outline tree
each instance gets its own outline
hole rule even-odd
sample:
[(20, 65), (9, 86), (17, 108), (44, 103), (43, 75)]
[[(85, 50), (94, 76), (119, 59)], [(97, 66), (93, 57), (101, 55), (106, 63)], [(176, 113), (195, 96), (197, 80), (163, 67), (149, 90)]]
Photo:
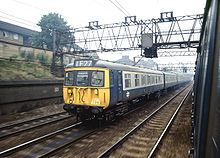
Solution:
[(55, 33), (56, 39), (56, 47), (57, 51), (61, 51), (62, 53), (63, 47), (67, 47), (70, 42), (73, 41), (73, 37), (71, 34), (71, 28), (63, 18), (59, 14), (55, 13), (50, 13), (47, 15), (43, 15), (41, 19), (37, 25), (41, 27), (41, 32), (36, 33), (33, 37), (32, 40), (34, 46), (39, 47), (45, 48), (52, 50), (53, 48), (53, 33)]

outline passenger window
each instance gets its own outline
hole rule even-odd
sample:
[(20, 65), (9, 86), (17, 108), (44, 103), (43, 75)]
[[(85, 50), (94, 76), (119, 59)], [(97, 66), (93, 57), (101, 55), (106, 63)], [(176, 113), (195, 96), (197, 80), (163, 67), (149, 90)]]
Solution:
[(148, 75), (147, 78), (147, 84), (150, 85), (151, 84), (150, 81), (151, 83), (150, 79), (150, 75)]
[(151, 78), (151, 82), (149, 83), (153, 84), (153, 76), (149, 77)]
[(131, 87), (131, 75), (130, 74), (126, 74), (124, 75), (125, 79), (125, 88), (127, 88)]
[(110, 71), (110, 86), (114, 86), (114, 76), (112, 71)]
[(141, 84), (142, 86), (146, 85), (146, 75), (141, 75)]
[(141, 76), (139, 74), (135, 74), (135, 87), (140, 86), (140, 80), (139, 76)]
[(92, 74), (91, 82), (91, 86), (103, 86), (104, 82), (104, 72), (100, 71), (93, 71)]

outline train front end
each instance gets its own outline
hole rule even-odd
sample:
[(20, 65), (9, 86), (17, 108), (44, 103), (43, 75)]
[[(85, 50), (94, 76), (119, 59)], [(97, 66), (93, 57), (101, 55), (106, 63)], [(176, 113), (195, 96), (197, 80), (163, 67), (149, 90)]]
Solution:
[(103, 110), (109, 106), (110, 97), (109, 82), (109, 70), (104, 68), (93, 67), (94, 64), (92, 60), (81, 60), (75, 61), (73, 66), (68, 66), (65, 71), (65, 80), (63, 90), (63, 96), (65, 104), (63, 108), (70, 114), (76, 114), (81, 120), (90, 119), (94, 118), (101, 117)]

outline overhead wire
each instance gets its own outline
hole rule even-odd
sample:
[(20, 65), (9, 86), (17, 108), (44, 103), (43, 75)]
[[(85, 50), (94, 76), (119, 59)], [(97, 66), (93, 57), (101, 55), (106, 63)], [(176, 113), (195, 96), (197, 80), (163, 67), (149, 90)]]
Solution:
[(13, 1), (20, 4), (30, 7), (35, 8), (35, 9), (40, 10), (46, 12), (51, 12), (45, 9), (43, 9), (39, 7), (26, 3), (16, 0), (11, 0)]
[(130, 14), (120, 3), (116, 0), (114, 1), (117, 3), (129, 16)]
[(119, 7), (111, 0), (109, 0), (114, 6), (126, 16), (129, 16)]
[(5, 15), (13, 17), (21, 20), (24, 21), (25, 21), (29, 23), (33, 23), (31, 24), (37, 25), (37, 24), (28, 20), (21, 18), (15, 16), (4, 12), (0, 11), (0, 13), (5, 14)]
[(40, 29), (36, 26), (38, 25), (34, 25), (28, 24), (24, 22), (19, 21), (6, 17), (0, 15), (1, 18), (7, 19), (11, 21), (17, 22), (18, 23), (23, 24), (27, 26), (31, 26), (29, 27)]
[[(17, 20), (16, 20), (6, 17), (0, 15), (0, 17), (13, 21), (18, 23), (23, 24), (27, 26), (29, 26), (33, 28), (33, 27), (38, 29), (38, 31), (40, 27), (42, 30), (42, 26), (38, 26), (37, 23), (32, 22), (19, 17), (17, 17), (13, 15), (0, 11), (0, 13), (4, 14), (11, 17), (22, 20), (22, 21), (26, 21), (25, 22), (21, 22)], [(38, 10), (45, 11), (49, 13), (50, 11), (40, 8), (30, 4), (26, 3), (16, 0), (10, 0), (13, 1), (22, 5), (24, 5)], [(68, 31), (63, 31), (63, 33), (70, 32)], [(59, 32), (61, 32), (60, 30)]]

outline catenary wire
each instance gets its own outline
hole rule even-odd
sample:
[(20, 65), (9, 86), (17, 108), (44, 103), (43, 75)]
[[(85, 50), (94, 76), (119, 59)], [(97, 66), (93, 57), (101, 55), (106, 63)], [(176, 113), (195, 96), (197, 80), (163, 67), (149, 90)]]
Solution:
[(120, 3), (116, 0), (114, 1), (128, 14), (126, 15), (130, 15), (130, 14)]
[(119, 7), (111, 0), (109, 0), (114, 6), (126, 16), (129, 16)]

